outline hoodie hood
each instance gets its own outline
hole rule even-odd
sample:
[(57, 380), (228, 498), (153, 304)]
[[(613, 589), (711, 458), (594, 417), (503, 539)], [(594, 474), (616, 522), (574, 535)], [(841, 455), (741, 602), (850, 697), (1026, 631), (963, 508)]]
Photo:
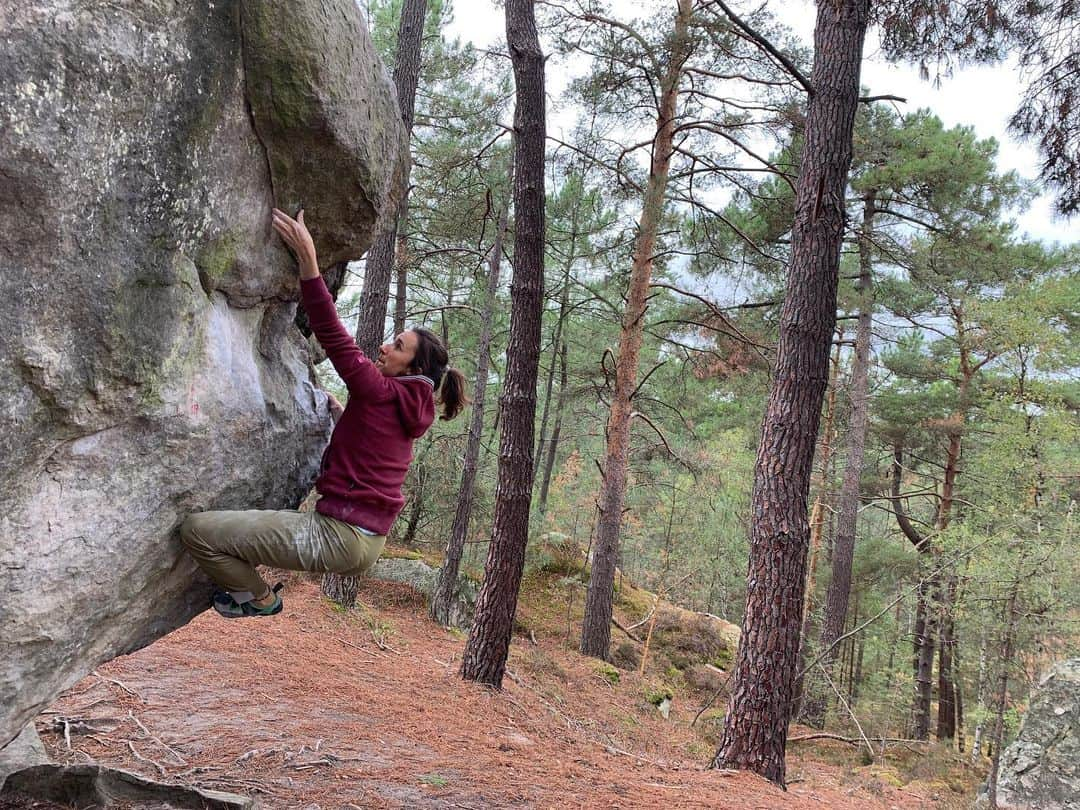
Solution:
[(396, 405), (398, 416), (408, 436), (415, 439), (423, 435), (434, 422), (434, 383), (429, 377), (422, 375), (407, 375), (393, 378)]

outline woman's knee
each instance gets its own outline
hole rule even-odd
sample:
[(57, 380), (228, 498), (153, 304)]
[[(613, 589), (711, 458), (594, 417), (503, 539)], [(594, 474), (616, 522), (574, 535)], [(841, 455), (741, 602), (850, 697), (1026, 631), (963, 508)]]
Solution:
[(205, 523), (205, 513), (192, 513), (187, 516), (181, 524), (179, 529), (179, 533), (182, 544), (189, 549), (199, 547), (205, 545), (202, 529)]

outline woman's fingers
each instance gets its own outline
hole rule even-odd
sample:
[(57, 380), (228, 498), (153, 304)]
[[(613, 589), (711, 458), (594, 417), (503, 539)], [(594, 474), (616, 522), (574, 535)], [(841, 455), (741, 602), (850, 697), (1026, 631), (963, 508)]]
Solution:
[(304, 278), (305, 267), (312, 272), (307, 277), (313, 277), (318, 274), (318, 267), (314, 244), (310, 233), (304, 222), (304, 214), (303, 209), (298, 211), (296, 220), (278, 208), (272, 208), (272, 226), (293, 253), (301, 266), (301, 277)]

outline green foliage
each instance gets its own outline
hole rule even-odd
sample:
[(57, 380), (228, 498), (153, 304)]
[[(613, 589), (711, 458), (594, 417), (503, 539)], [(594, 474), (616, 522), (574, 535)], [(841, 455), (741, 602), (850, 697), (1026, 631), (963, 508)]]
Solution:
[(599, 676), (612, 685), (618, 684), (620, 680), (620, 672), (618, 668), (606, 662), (599, 662), (593, 669)]
[[(1078, 249), (1024, 242), (1005, 217), (1032, 195), (1029, 183), (996, 167), (997, 144), (966, 127), (947, 127), (926, 109), (902, 115), (883, 105), (862, 105), (857, 117), (838, 314), (852, 315), (864, 302), (852, 281), (865, 257), (873, 277), (872, 426), (864, 465), (848, 627), (872, 621), (842, 644), (836, 682), (871, 735), (905, 736), (913, 688), (909, 647), (917, 584), (926, 569), (896, 523), (890, 489), (894, 444), (903, 446), (902, 504), (959, 582), (955, 614), (969, 732), (993, 715), (997, 676), (1007, 667), (1009, 718), (1025, 699), (1031, 674), (1046, 658), (1078, 651), (1074, 606), (1080, 603), (1080, 571), (1069, 546), (1075, 536), (1080, 350), (1076, 340), (1080, 281)], [(654, 257), (655, 287), (649, 303), (632, 428), (615, 606), (636, 622), (649, 614), (657, 591), (676, 604), (738, 622), (744, 607), (749, 507), (755, 458), (785, 284), (796, 179), (802, 151), (802, 95), (705, 6), (692, 23), (694, 87), (680, 97), (681, 140)], [(638, 19), (618, 18), (635, 33), (597, 21), (619, 12), (590, 1), (574, 16), (571, 7), (544, 6), (555, 53), (589, 51), (561, 103), (580, 114), (549, 152), (545, 295), (536, 439), (551, 440), (561, 393), (564, 407), (545, 511), (534, 496), (527, 564), (579, 600), (595, 520), (615, 351), (656, 114), (654, 68), (666, 65), (672, 8), (659, 4), (635, 9)], [(409, 321), (446, 335), (453, 363), (472, 383), (488, 257), (508, 185), (511, 86), (508, 66), (440, 35), (451, 8), (436, 3), (429, 15), (414, 137), (413, 187), (405, 226)], [(456, 506), (467, 417), (437, 427), (419, 444), (405, 495), (422, 506), (414, 544), (430, 557), (442, 552)], [(497, 417), (512, 298), (512, 211), (496, 305), (480, 466), (464, 568), (479, 578), (486, 556), (499, 452)], [(814, 473), (826, 516), (808, 616), (811, 657), (830, 578), (828, 562), (849, 417), (850, 347), (844, 343), (839, 354), (832, 461)], [(670, 682), (705, 683), (706, 664), (729, 671), (733, 645), (660, 616), (650, 647), (650, 666), (671, 667)], [(957, 431), (963, 440), (950, 521), (938, 527), (945, 450)], [(370, 6), (377, 48), (391, 64), (400, 0)], [(1016, 660), (999, 662), (1005, 599), (1017, 582), (1023, 619), (1016, 626)], [(757, 29), (784, 40), (765, 9), (747, 16)], [(828, 714), (831, 729), (858, 734), (844, 709)], [(750, 76), (760, 84), (714, 83), (708, 73)], [(615, 647), (619, 665), (637, 666), (633, 643)], [(340, 301), (344, 316), (354, 318), (355, 281)], [(718, 709), (703, 715), (698, 725), (716, 730), (724, 717)], [(560, 382), (562, 344), (568, 361), (565, 392)], [(536, 496), (543, 478), (545, 454), (538, 460)], [(851, 340), (851, 320), (840, 320), (844, 340)], [(550, 381), (549, 420), (541, 422)]]

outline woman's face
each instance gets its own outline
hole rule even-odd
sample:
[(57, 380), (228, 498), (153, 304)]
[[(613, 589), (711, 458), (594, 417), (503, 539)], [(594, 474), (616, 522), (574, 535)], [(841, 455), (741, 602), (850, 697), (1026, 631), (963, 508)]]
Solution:
[(419, 342), (418, 336), (411, 330), (406, 330), (396, 336), (393, 341), (380, 347), (379, 356), (375, 364), (384, 376), (395, 377), (416, 372), (413, 365)]

